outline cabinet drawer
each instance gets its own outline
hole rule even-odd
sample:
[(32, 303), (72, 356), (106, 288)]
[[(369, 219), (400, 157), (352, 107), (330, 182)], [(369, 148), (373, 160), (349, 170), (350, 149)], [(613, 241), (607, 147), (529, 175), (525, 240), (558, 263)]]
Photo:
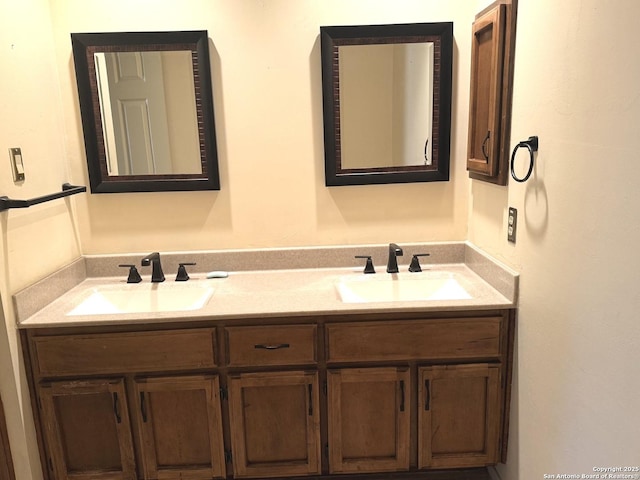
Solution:
[(317, 359), (316, 350), (316, 325), (287, 325), (283, 326), (230, 327), (226, 328), (227, 348), (227, 357), (229, 366), (294, 365), (315, 363)]
[(49, 337), (34, 337), (33, 342), (35, 349), (35, 360), (40, 376), (84, 375), (192, 369), (197, 368), (210, 368), (215, 366), (214, 329), (191, 329), (185, 330), (107, 334), (72, 335)]
[(498, 357), (501, 352), (501, 327), (502, 317), (478, 317), (459, 319), (439, 319), (400, 321), (326, 324), (327, 344), (327, 361), (332, 362), (347, 362), (426, 359), (442, 359), (484, 357)]

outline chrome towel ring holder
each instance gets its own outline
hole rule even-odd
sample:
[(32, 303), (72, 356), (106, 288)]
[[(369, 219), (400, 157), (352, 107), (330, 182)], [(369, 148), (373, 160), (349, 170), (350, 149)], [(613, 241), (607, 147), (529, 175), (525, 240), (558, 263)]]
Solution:
[[(533, 170), (534, 164), (534, 152), (538, 151), (538, 136), (530, 136), (528, 140), (519, 142), (514, 149), (511, 156), (510, 165), (511, 175), (513, 179), (520, 183), (524, 182), (528, 180)], [(529, 153), (529, 165), (528, 170), (525, 176), (520, 178), (515, 173), (514, 167), (515, 159), (516, 154), (519, 148), (526, 148)]]

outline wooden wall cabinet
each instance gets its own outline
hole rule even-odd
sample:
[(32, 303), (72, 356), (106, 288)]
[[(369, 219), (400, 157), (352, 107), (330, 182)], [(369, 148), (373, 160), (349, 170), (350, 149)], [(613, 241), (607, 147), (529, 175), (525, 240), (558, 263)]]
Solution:
[(217, 321), (155, 325), (147, 332), (138, 325), (24, 330), (22, 334), (46, 480), (209, 480), (213, 478), (273, 478), (300, 477), (329, 478), (335, 474), (412, 474), (411, 478), (430, 479), (432, 469), (464, 469), (465, 479), (488, 479), (483, 467), (505, 460), (515, 314), (513, 310), (400, 314), (368, 314), (295, 318), (237, 320), (231, 326)]
[(517, 0), (499, 0), (477, 15), (472, 27), (472, 47), (470, 105), (467, 168), (471, 178), (506, 186), (508, 176), (513, 74)]

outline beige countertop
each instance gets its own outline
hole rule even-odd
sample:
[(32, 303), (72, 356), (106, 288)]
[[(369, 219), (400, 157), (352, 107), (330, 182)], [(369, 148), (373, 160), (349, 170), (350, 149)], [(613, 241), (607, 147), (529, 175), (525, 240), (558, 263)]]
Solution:
[[(406, 274), (407, 265), (401, 264), (401, 275), (432, 276), (452, 273), (460, 285), (469, 293), (470, 299), (458, 300), (445, 300), (344, 303), (340, 298), (336, 284), (343, 279), (363, 278), (362, 267), (294, 268), (230, 271), (227, 278), (207, 279), (204, 272), (190, 273), (191, 279), (187, 282), (174, 282), (174, 276), (165, 272), (167, 279), (162, 285), (200, 286), (205, 285), (213, 287), (213, 295), (203, 307), (197, 310), (172, 312), (102, 314), (96, 315), (67, 315), (87, 294), (93, 288), (105, 285), (119, 285), (129, 290), (149, 283), (149, 276), (143, 273), (143, 284), (126, 284), (126, 275), (112, 276), (86, 276), (86, 260), (76, 262), (64, 272), (59, 272), (14, 296), (19, 328), (117, 324), (138, 324), (201, 320), (227, 320), (262, 317), (281, 317), (362, 313), (404, 313), (434, 311), (481, 310), (512, 308), (516, 307), (518, 275), (499, 265), (471, 246), (455, 244), (456, 251), (462, 250), (462, 257), (453, 259), (462, 262), (423, 264), (423, 273)], [(380, 279), (393, 277), (381, 266), (376, 265), (377, 274), (365, 277)], [(60, 295), (51, 291), (53, 285), (62, 285)], [(353, 251), (349, 250), (347, 257), (351, 264)], [(50, 298), (34, 303), (38, 296)], [(280, 252), (279, 258), (287, 258), (287, 253)], [(76, 280), (68, 280), (68, 289), (64, 285), (69, 276)], [(451, 255), (441, 255), (446, 260), (452, 259)], [(404, 256), (406, 263), (412, 258)], [(114, 258), (111, 263), (123, 260)], [(361, 251), (354, 247), (357, 255)]]

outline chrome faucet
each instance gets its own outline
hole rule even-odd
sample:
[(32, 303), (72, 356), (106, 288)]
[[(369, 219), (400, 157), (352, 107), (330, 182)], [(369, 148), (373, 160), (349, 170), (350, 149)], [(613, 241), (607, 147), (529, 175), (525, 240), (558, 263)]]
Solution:
[(397, 256), (403, 256), (403, 251), (398, 245), (394, 243), (389, 243), (389, 252), (387, 268), (388, 273), (399, 273), (397, 261)]
[(163, 273), (160, 259), (160, 255), (157, 251), (148, 255), (141, 260), (141, 266), (148, 266), (152, 263), (152, 275), (151, 282), (157, 283), (162, 282), (166, 279)]

